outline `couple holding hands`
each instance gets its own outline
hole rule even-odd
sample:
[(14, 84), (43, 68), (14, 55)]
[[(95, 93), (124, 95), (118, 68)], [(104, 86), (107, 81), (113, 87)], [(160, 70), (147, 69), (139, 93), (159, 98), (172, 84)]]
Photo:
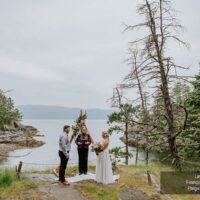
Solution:
[[(88, 159), (89, 147), (92, 143), (93, 149), (96, 153), (97, 157), (96, 168), (96, 179), (97, 183), (108, 184), (114, 183), (112, 168), (111, 160), (110, 159), (108, 145), (109, 147), (109, 134), (106, 132), (102, 132), (102, 141), (96, 145), (93, 140), (86, 126), (87, 125), (82, 125), (80, 129), (80, 131), (75, 138), (75, 144), (77, 145), (77, 149), (79, 161), (79, 175), (86, 175), (88, 171)], [(59, 140), (59, 147), (60, 167), (56, 170), (58, 170), (59, 176), (59, 181), (63, 183), (65, 185), (69, 185), (69, 183), (65, 178), (65, 172), (70, 155), (71, 145), (72, 142), (74, 138), (74, 136), (70, 137), (69, 135), (70, 131), (70, 126), (66, 125), (63, 128), (63, 133), (60, 135)]]

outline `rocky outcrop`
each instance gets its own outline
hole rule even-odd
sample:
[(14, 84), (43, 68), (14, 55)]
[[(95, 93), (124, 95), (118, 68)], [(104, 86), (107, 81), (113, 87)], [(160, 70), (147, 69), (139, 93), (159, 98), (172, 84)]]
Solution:
[(39, 132), (35, 127), (29, 126), (25, 126), (20, 123), (16, 122), (12, 125), (14, 126), (6, 127), (5, 126), (4, 130), (0, 130), (0, 159), (4, 158), (5, 156), (9, 151), (25, 147), (38, 147), (43, 145), (45, 143), (42, 141), (40, 141), (34, 138), (36, 136), (43, 136), (38, 134)]
[(161, 200), (161, 197), (157, 194), (152, 195), (148, 195), (148, 194), (142, 191), (138, 188), (132, 187), (131, 187), (127, 188), (127, 189), (123, 191), (118, 194), (118, 199), (121, 200)]

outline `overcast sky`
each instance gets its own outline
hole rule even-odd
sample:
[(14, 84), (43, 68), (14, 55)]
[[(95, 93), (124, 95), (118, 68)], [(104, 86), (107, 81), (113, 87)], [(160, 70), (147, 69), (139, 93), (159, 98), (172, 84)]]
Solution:
[[(13, 97), (17, 105), (28, 104), (58, 105), (63, 106), (89, 108), (108, 108), (109, 104), (105, 101), (112, 95), (112, 90), (115, 85), (120, 82), (129, 70), (129, 68), (123, 61), (127, 56), (127, 52), (128, 42), (137, 38), (137, 32), (126, 33), (122, 33), (124, 27), (123, 23), (132, 24), (137, 23), (140, 19), (135, 11), (137, 4), (142, 0), (0, 0), (0, 87), (4, 90), (14, 89), (9, 95)], [(200, 1), (196, 0), (175, 0), (174, 7), (180, 11), (179, 17), (182, 23), (187, 28), (182, 38), (190, 43), (191, 47), (189, 51), (182, 48), (178, 50), (177, 45), (172, 46), (171, 50), (178, 63), (185, 66), (192, 65), (191, 70), (185, 73), (193, 75), (198, 69), (198, 63), (200, 60), (200, 12)]]

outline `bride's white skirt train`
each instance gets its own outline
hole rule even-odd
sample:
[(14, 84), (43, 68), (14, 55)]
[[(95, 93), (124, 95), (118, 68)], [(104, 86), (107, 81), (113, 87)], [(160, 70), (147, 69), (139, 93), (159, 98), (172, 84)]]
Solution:
[(108, 184), (114, 183), (114, 179), (112, 170), (112, 166), (109, 154), (109, 150), (107, 149), (106, 148), (103, 152), (99, 153), (99, 155), (97, 157), (96, 174), (96, 179), (97, 183)]

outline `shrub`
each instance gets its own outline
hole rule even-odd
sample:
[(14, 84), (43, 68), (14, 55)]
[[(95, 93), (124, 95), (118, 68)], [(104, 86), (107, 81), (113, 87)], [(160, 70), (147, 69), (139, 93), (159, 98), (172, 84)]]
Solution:
[(10, 126), (12, 122), (16, 121), (20, 121), (22, 117), (21, 114), (17, 108), (15, 108), (13, 100), (9, 97), (8, 98), (2, 90), (0, 90), (0, 129), (3, 129), (6, 125)]
[(2, 188), (7, 187), (11, 185), (15, 182), (18, 181), (18, 178), (15, 172), (13, 171), (7, 170), (4, 170), (0, 171), (0, 188)]

